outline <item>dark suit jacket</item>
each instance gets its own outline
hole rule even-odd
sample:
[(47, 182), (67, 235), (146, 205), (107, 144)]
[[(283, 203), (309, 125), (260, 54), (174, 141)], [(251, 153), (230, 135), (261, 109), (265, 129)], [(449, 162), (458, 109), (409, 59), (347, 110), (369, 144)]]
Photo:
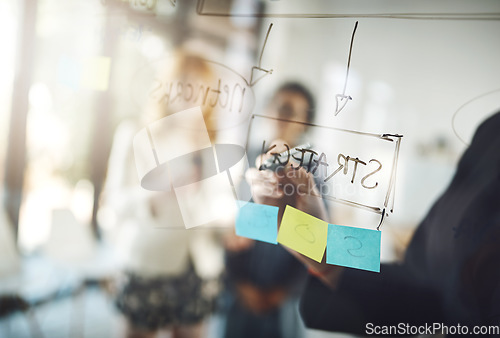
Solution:
[(500, 325), (500, 111), (482, 123), (475, 133), (472, 143), (461, 158), (454, 177), (447, 189), (435, 203), (417, 229), (409, 246), (403, 264), (382, 264), (380, 274), (346, 268), (336, 291), (332, 290), (311, 276), (301, 301), (301, 312), (307, 326), (322, 330), (347, 332), (364, 335), (367, 323), (380, 326), (407, 323), (411, 325), (422, 325), (436, 323), (447, 325), (469, 325), (471, 333), (474, 325)]

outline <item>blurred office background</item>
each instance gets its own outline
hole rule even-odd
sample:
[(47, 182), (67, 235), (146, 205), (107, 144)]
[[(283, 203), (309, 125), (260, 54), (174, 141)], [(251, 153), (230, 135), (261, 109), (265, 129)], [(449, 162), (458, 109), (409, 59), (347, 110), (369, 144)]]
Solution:
[[(382, 229), (382, 261), (400, 260), (415, 227), (452, 177), (456, 163), (477, 125), (500, 106), (500, 6), (498, 2), (478, 1), (401, 3), (397, 1), (308, 1), (252, 0), (199, 1), (193, 0), (23, 0), (0, 0), (0, 165), (2, 200), (0, 226), (0, 337), (118, 337), (122, 334), (121, 321), (111, 299), (112, 281), (120, 267), (112, 246), (112, 233), (117, 225), (112, 210), (100, 207), (100, 197), (108, 174), (107, 165), (115, 128), (124, 120), (141, 118), (150, 85), (141, 75), (153, 62), (169, 57), (180, 46), (228, 67), (248, 80), (253, 66), (274, 70), (252, 87), (256, 104), (250, 113), (260, 113), (272, 91), (284, 80), (299, 80), (311, 88), (318, 102), (315, 123), (352, 130), (403, 135), (398, 165), (394, 212), (386, 219)], [(359, 24), (354, 41), (347, 92), (353, 99), (338, 116), (334, 116), (335, 95), (342, 92), (352, 30), (357, 20)], [(341, 209), (343, 224), (369, 223), (373, 229), (380, 217), (357, 210)], [(239, 124), (219, 134), (227, 141), (244, 144), (247, 125)], [(215, 318), (208, 327), (206, 336), (217, 337), (217, 322)], [(330, 337), (336, 334), (307, 331), (309, 337)], [(262, 55), (264, 39), (271, 22), (273, 27)], [(421, 13), (406, 16), (397, 13)]]

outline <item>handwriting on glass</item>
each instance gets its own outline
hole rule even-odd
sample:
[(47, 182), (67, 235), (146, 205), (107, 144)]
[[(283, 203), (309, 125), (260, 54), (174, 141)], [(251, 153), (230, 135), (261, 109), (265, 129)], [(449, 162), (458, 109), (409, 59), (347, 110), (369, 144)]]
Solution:
[[(357, 157), (355, 158), (339, 153), (337, 157), (337, 167), (333, 172), (329, 173), (329, 169), (330, 165), (327, 161), (327, 157), (325, 153), (320, 154), (312, 149), (302, 148), (293, 148), (297, 151), (293, 154), (289, 146), (285, 143), (286, 151), (282, 153), (271, 152), (275, 146), (271, 146), (265, 153), (273, 156), (273, 164), (278, 164), (282, 166), (290, 165), (293, 169), (305, 168), (307, 172), (310, 172), (314, 175), (323, 168), (324, 178), (325, 183), (340, 173), (347, 176), (349, 172), (349, 168), (352, 167), (352, 174), (350, 182), (353, 184), (356, 178), (356, 174), (361, 166), (371, 169), (360, 180), (361, 186), (366, 189), (374, 189), (378, 186), (378, 182), (371, 184), (367, 184), (366, 180), (373, 176), (382, 169), (382, 163), (376, 159), (371, 159), (366, 162)], [(299, 163), (295, 167), (291, 162), (292, 159)]]

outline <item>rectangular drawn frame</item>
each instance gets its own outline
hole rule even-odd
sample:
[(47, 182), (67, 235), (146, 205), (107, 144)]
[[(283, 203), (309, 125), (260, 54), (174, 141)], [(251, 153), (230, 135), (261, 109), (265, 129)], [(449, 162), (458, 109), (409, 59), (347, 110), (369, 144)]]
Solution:
[(260, 118), (304, 125), (319, 128), (338, 131), (356, 135), (366, 136), (390, 142), (395, 142), (392, 165), (388, 188), (385, 194), (385, 199), (383, 204), (384, 208), (382, 210), (380, 207), (361, 204), (356, 202), (338, 198), (328, 195), (321, 194), (319, 197), (332, 201), (363, 209), (379, 214), (383, 216), (387, 211), (393, 212), (397, 167), (400, 145), (403, 135), (393, 134), (378, 134), (354, 131), (350, 130), (332, 127), (324, 126), (312, 123), (289, 120), (256, 114), (252, 114), (248, 129), (246, 145), (248, 153), (249, 140), (253, 122), (256, 117)]

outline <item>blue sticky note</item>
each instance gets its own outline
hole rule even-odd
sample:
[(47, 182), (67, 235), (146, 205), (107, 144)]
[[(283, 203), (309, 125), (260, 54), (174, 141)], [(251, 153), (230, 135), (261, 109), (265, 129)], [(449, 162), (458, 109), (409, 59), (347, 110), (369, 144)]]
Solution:
[(236, 219), (236, 235), (274, 244), (277, 244), (278, 226), (278, 207), (259, 204), (248, 202), (238, 201), (239, 210)]
[(328, 226), (327, 248), (326, 263), (376, 272), (380, 272), (380, 257), (381, 231), (373, 230), (330, 224)]

